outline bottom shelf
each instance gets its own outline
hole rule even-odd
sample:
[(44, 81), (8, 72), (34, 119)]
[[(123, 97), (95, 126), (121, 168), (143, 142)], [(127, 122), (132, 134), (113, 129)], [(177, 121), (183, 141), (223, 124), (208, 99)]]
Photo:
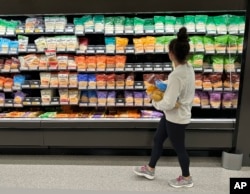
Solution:
[[(128, 119), (130, 118), (116, 119), (112, 118), (108, 119), (99, 118), (77, 119), (23, 119), (1, 119), (0, 128), (0, 146), (11, 147), (21, 147), (19, 148), (36, 146), (47, 147), (54, 147), (75, 148), (79, 147), (86, 148), (120, 148), (124, 149), (128, 148), (135, 149), (146, 149), (151, 148), (155, 131), (159, 122), (159, 118), (149, 119)], [(193, 119), (187, 129), (186, 136), (186, 146), (190, 149), (217, 149), (232, 148), (233, 134), (234, 133), (235, 119)], [(171, 148), (171, 143), (168, 140), (164, 145), (165, 148)]]

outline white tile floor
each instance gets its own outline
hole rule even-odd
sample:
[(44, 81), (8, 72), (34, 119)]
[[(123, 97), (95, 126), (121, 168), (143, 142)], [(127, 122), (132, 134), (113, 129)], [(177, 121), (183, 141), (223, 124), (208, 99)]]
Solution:
[(122, 191), (133, 192), (152, 192), (160, 193), (165, 192), (212, 193), (229, 193), (229, 177), (250, 177), (250, 167), (244, 167), (239, 171), (226, 170), (222, 168), (220, 158), (205, 158), (191, 157), (191, 171), (195, 185), (193, 188), (185, 189), (175, 189), (168, 186), (167, 181), (179, 175), (180, 171), (176, 158), (170, 157), (162, 157), (159, 162), (156, 173), (156, 179), (152, 181), (137, 176), (133, 174), (132, 169), (133, 165), (141, 165), (147, 162), (148, 157), (134, 156), (71, 156), (10, 156), (0, 156), (0, 188), (11, 189), (38, 189), (42, 190), (51, 189), (60, 190), (60, 192), (66, 191), (77, 192), (91, 191), (108, 192)]

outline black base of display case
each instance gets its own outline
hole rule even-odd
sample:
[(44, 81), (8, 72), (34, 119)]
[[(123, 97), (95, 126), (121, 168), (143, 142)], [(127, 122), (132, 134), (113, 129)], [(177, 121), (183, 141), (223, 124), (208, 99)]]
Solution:
[[(76, 119), (49, 119), (41, 120), (37, 119), (33, 120), (20, 120), (6, 119), (1, 121), (0, 128), (0, 146), (7, 148), (15, 147), (16, 148), (30, 148), (34, 147), (41, 148), (51, 148), (55, 147), (60, 148), (73, 148), (96, 149), (150, 149), (152, 145), (154, 133), (158, 125), (159, 119)], [(232, 143), (235, 121), (234, 119), (193, 119), (191, 124), (188, 126), (186, 134), (186, 145), (189, 150), (223, 150), (232, 148)], [(164, 146), (167, 149), (171, 149), (171, 143), (167, 140)]]

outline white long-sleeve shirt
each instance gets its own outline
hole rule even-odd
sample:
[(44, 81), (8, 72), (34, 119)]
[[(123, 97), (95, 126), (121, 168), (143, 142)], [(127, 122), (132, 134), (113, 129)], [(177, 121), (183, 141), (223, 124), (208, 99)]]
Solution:
[[(179, 124), (186, 124), (190, 123), (191, 117), (191, 112), (195, 91), (195, 76), (193, 68), (190, 64), (187, 64), (183, 65), (178, 65), (170, 74), (168, 78), (168, 84), (162, 100), (158, 102), (152, 101), (153, 106), (158, 110), (164, 111), (166, 119), (171, 122)], [(177, 101), (179, 103), (179, 107), (175, 109), (175, 105)]]

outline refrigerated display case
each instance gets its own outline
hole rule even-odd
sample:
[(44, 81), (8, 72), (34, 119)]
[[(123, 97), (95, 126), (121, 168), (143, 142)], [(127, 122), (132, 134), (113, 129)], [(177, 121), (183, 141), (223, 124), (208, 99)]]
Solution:
[[(69, 6), (65, 3), (55, 1), (50, 4), (43, 2), (20, 4), (16, 1), (17, 6), (12, 10), (8, 9), (2, 10), (0, 27), (1, 41), (1, 72), (2, 86), (1, 99), (0, 146), (76, 147), (97, 148), (150, 148), (152, 143), (152, 137), (157, 125), (161, 113), (154, 110), (145, 92), (147, 78), (154, 74), (161, 79), (166, 79), (173, 68), (168, 57), (168, 44), (181, 26), (186, 26), (189, 34), (191, 49), (189, 61), (195, 68), (197, 90), (192, 111), (193, 117), (187, 131), (187, 145), (188, 149), (205, 150), (218, 150), (232, 149), (235, 129), (241, 71), (245, 26), (246, 2), (242, 1), (224, 4), (221, 0), (205, 6), (197, 0), (186, 2), (184, 6), (174, 3), (157, 1), (151, 2), (127, 2), (115, 1), (105, 2), (96, 0), (96, 4), (92, 2), (81, 7), (78, 1)], [(168, 141), (165, 147), (169, 149)]]

